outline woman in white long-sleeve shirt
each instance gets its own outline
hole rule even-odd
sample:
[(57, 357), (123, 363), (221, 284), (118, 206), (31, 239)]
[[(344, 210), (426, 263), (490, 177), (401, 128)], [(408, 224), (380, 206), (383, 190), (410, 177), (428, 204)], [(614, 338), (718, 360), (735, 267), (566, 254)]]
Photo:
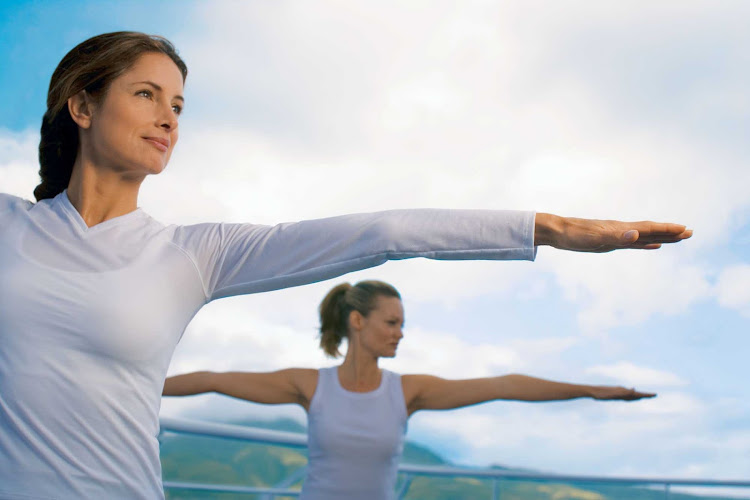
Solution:
[(377, 281), (364, 281), (352, 286), (347, 283), (333, 287), (319, 307), (321, 346), (329, 356), (337, 357), (342, 339), (347, 338), (346, 356), (340, 366), (318, 370), (295, 368), (266, 373), (238, 372), (221, 373), (197, 372), (166, 378), (163, 395), (180, 396), (216, 392), (250, 401), (269, 404), (297, 403), (308, 412), (309, 462), (300, 500), (388, 500), (393, 498), (398, 465), (402, 452), (407, 420), (415, 411), (458, 408), (494, 400), (549, 401), (589, 398), (600, 400), (635, 400), (656, 395), (622, 387), (567, 384), (516, 374), (495, 377), (461, 380), (449, 380), (427, 375), (399, 375), (378, 367), (379, 358), (394, 357), (403, 334), (404, 311), (399, 293), (389, 284)]
[(249, 224), (164, 225), (152, 219), (136, 205), (142, 180), (164, 170), (177, 141), (187, 67), (167, 40), (138, 33), (120, 32), (89, 38), (64, 56), (51, 79), (39, 150), (41, 183), (34, 192), (37, 203), (0, 193), (0, 491), (0, 499), (163, 499), (157, 441), (159, 397), (171, 354), (190, 319), (212, 299), (311, 283), (394, 259), (422, 256), (441, 259), (533, 259), (538, 244), (583, 251), (606, 251), (618, 248), (653, 248), (691, 236), (683, 225), (584, 220), (521, 212), (414, 210), (355, 215), (267, 227)]

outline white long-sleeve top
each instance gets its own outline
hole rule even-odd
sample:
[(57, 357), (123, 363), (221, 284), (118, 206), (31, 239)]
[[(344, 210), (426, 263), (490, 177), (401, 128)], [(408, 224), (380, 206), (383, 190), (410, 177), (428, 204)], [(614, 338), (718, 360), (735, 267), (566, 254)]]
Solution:
[(171, 355), (188, 323), (203, 305), (217, 298), (265, 291), (315, 282), (396, 259), (423, 257), (439, 259), (534, 259), (534, 214), (529, 212), (433, 210), (398, 210), (268, 226), (245, 224), (162, 225), (140, 209), (88, 228), (65, 194), (36, 203), (0, 193), (0, 499), (93, 499), (126, 500), (163, 498), (157, 437), (160, 396)]

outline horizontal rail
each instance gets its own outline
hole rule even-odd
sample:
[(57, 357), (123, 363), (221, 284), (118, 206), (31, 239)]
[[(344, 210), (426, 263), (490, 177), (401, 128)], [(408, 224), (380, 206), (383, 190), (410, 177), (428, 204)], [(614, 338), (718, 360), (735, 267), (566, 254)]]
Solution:
[(162, 417), (160, 421), (160, 427), (162, 432), (166, 431), (170, 432), (206, 436), (228, 439), (233, 439), (303, 448), (307, 446), (307, 438), (305, 434), (272, 430), (236, 425), (188, 420)]
[(738, 480), (717, 480), (655, 477), (620, 477), (600, 476), (556, 474), (520, 471), (511, 471), (499, 469), (475, 469), (464, 467), (442, 466), (429, 466), (406, 464), (400, 464), (399, 473), (436, 477), (462, 477), (485, 478), (519, 479), (550, 482), (579, 482), (612, 483), (626, 485), (651, 485), (655, 484), (662, 485), (667, 484), (681, 486), (750, 487), (750, 481)]
[(170, 489), (219, 492), (253, 494), (265, 494), (279, 496), (291, 496), (298, 497), (301, 492), (299, 489), (294, 490), (286, 488), (262, 487), (241, 486), (229, 485), (219, 485), (198, 483), (169, 481), (164, 481), (163, 484), (164, 489)]
[[(400, 464), (398, 471), (404, 476), (407, 483), (402, 495), (406, 493), (412, 476), (447, 477), (467, 477), (485, 479), (525, 480), (544, 482), (567, 482), (602, 483), (622, 485), (656, 485), (665, 486), (668, 497), (670, 486), (737, 487), (750, 489), (750, 480), (727, 480), (650, 477), (617, 477), (544, 473), (525, 471), (513, 471), (501, 469), (478, 469), (467, 467)], [(195, 421), (163, 417), (160, 421), (160, 434), (167, 432), (215, 437), (301, 448), (307, 447), (307, 438), (306, 434), (270, 430), (236, 425)], [(300, 491), (283, 488), (217, 485), (164, 481), (165, 488), (264, 494), (287, 496), (298, 496)]]

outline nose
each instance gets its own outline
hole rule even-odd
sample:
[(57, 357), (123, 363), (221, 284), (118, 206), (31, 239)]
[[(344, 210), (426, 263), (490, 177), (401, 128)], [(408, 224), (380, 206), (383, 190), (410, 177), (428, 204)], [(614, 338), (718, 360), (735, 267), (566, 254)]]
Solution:
[(171, 105), (161, 106), (161, 111), (158, 118), (158, 126), (168, 132), (170, 132), (176, 129), (178, 125), (178, 119), (177, 115), (173, 109)]

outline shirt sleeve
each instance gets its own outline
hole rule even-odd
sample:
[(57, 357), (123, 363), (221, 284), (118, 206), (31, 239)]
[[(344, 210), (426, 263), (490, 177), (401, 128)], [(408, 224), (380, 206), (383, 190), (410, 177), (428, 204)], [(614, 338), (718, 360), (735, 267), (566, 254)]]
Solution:
[(346, 273), (379, 265), (387, 261), (417, 257), (445, 260), (535, 260), (534, 237), (535, 213), (513, 211), (420, 209), (416, 210), (395, 210), (363, 214), (356, 214), (270, 226), (246, 224), (204, 224), (176, 227), (174, 240), (193, 260), (204, 284), (207, 301), (235, 295), (254, 293), (301, 285), (332, 278)]
[(0, 193), (0, 217), (7, 214), (19, 209), (19, 208), (28, 210), (34, 204), (29, 201), (22, 198), (5, 193)]

